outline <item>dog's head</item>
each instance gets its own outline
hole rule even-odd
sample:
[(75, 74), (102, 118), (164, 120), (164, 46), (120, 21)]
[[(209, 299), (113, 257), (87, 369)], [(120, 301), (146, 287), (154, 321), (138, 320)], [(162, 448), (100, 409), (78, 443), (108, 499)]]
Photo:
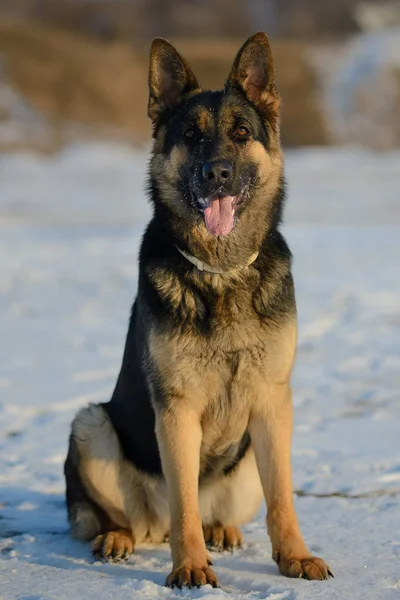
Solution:
[(173, 46), (163, 39), (155, 39), (151, 47), (149, 79), (149, 100), (148, 113), (153, 123), (153, 136), (155, 140), (150, 170), (150, 185), (158, 203), (191, 232), (205, 227), (204, 236), (228, 237), (238, 229), (242, 220), (247, 220), (247, 229), (250, 224), (279, 219), (274, 201), (282, 184), (282, 159), (279, 140), (279, 98), (275, 82), (274, 67), (269, 43), (266, 34), (258, 33), (248, 39), (237, 55), (223, 91), (201, 91), (196, 78), (186, 61), (180, 56)]

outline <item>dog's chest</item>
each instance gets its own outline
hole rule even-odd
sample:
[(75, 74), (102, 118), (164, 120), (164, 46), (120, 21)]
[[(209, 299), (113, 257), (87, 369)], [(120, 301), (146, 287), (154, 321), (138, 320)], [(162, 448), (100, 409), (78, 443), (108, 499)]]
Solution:
[(242, 286), (236, 293), (223, 291), (204, 300), (206, 310), (201, 314), (190, 290), (186, 289), (186, 297), (179, 296), (181, 320), (170, 324), (169, 331), (157, 334), (155, 329), (150, 344), (150, 352), (157, 367), (157, 376), (163, 378), (163, 388), (179, 402), (187, 403), (198, 412), (202, 419), (204, 453), (209, 449), (218, 452), (241, 439), (247, 427), (252, 406), (265, 398), (269, 380), (281, 380), (288, 376), (293, 359), (295, 340), (295, 322), (291, 321), (289, 329), (284, 322), (277, 323), (259, 316), (253, 305), (253, 294), (251, 290)]
[(209, 386), (210, 379), (206, 375), (204, 380), (205, 386), (209, 388), (207, 395), (203, 398), (202, 426), (203, 434), (202, 455), (214, 454), (218, 455), (241, 439), (247, 427), (253, 398), (251, 377), (247, 370), (252, 368), (243, 353), (234, 353), (230, 356), (225, 357), (225, 361), (221, 360), (218, 377), (212, 377), (213, 385)]
[(241, 343), (237, 336), (229, 341), (228, 351), (224, 345), (215, 342), (222, 340), (220, 335), (213, 340), (188, 336), (166, 340), (153, 344), (159, 371), (164, 381), (164, 387), (169, 389), (178, 402), (185, 403), (198, 412), (201, 419), (203, 433), (202, 456), (215, 455), (222, 453), (241, 439), (247, 427), (252, 404), (255, 400), (258, 382), (268, 379), (268, 344), (260, 341), (253, 346), (232, 350), (232, 346)]
[[(242, 362), (253, 349), (257, 348), (257, 358), (259, 358), (267, 341), (270, 326), (266, 319), (261, 319), (254, 308), (252, 294), (249, 289), (241, 288), (224, 291), (217, 298), (204, 300), (206, 310), (203, 317), (197, 315), (200, 322), (200, 331), (204, 331), (204, 340), (208, 350), (212, 349), (225, 357), (230, 353), (232, 362)], [(198, 323), (194, 322), (192, 327), (195, 334)]]
[(289, 374), (294, 354), (294, 339), (293, 326), (290, 330), (290, 341), (288, 345), (289, 327), (280, 337), (264, 331), (258, 326), (258, 335), (254, 334), (252, 338), (254, 344), (234, 351), (217, 351), (208, 359), (199, 356), (197, 385), (200, 391), (200, 397), (203, 404), (202, 423), (203, 436), (201, 453), (202, 457), (224, 455), (235, 447), (243, 437), (247, 429), (251, 413), (255, 408), (260, 409), (260, 405), (270, 402), (270, 390), (277, 381), (285, 380)]

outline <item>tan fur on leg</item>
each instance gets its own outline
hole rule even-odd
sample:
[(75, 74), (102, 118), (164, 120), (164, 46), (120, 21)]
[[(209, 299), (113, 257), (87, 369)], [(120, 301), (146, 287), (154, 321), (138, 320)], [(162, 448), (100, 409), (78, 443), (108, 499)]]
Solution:
[(260, 403), (258, 410), (252, 414), (249, 425), (249, 429), (254, 449), (267, 504), (267, 524), (273, 550), (273, 558), (277, 563), (282, 574), (291, 577), (314, 579), (327, 579), (331, 574), (329, 568), (321, 559), (311, 556), (303, 540), (298, 523), (293, 501), (292, 479), (290, 458), (293, 414), (290, 388), (287, 383), (271, 385), (266, 391), (268, 402)]
[(162, 462), (163, 471), (166, 479), (171, 513), (171, 519), (170, 540), (173, 564), (173, 569), (166, 582), (168, 586), (181, 586), (201, 585), (209, 583), (215, 587), (219, 584), (216, 577), (208, 565), (208, 556), (204, 541), (198, 499), (198, 484), (202, 430), (199, 416), (181, 401), (177, 406), (157, 415), (156, 422), (156, 431)]

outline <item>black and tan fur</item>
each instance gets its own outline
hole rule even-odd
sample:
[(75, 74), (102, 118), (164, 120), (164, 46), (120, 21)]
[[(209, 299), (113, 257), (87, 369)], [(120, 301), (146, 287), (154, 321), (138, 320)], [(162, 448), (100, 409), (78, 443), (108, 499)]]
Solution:
[[(275, 560), (284, 576), (326, 580), (331, 573), (323, 560), (310, 555), (300, 532), (293, 504), (290, 452), (292, 428), (292, 408), (290, 380), (296, 345), (296, 311), (290, 252), (279, 228), (285, 192), (279, 132), (279, 102), (270, 47), (265, 33), (252, 36), (238, 53), (223, 92), (202, 92), (189, 66), (168, 42), (156, 38), (151, 47), (149, 85), (149, 115), (153, 122), (154, 146), (150, 165), (148, 189), (154, 212), (141, 243), (138, 293), (132, 311), (122, 367), (111, 402), (103, 405), (92, 405), (80, 411), (73, 422), (66, 468), (68, 514), (74, 536), (93, 541), (93, 551), (106, 558), (128, 556), (139, 542), (170, 539), (173, 566), (166, 585), (219, 584), (210, 567), (206, 541), (221, 548), (241, 545), (239, 526), (254, 516), (264, 495), (267, 505), (267, 524)], [(205, 207), (216, 196), (233, 198), (234, 226), (228, 234), (215, 235), (205, 223)], [(205, 263), (206, 270), (200, 270), (181, 253)]]

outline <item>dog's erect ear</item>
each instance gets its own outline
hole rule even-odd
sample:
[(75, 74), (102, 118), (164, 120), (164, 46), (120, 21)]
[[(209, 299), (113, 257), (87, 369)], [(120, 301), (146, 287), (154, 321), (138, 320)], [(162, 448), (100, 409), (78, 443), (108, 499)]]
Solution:
[(268, 39), (265, 33), (261, 32), (255, 34), (248, 39), (239, 51), (232, 67), (227, 83), (228, 87), (239, 88), (245, 93), (249, 101), (255, 105), (262, 112), (266, 112), (277, 111), (279, 107), (279, 97), (275, 81), (274, 65), (271, 51)]
[(163, 113), (173, 111), (179, 104), (185, 95), (200, 89), (197, 80), (192, 71), (186, 62), (169, 42), (161, 38), (155, 38), (152, 43), (150, 53), (149, 78), (149, 92), (148, 115), (155, 125)]

